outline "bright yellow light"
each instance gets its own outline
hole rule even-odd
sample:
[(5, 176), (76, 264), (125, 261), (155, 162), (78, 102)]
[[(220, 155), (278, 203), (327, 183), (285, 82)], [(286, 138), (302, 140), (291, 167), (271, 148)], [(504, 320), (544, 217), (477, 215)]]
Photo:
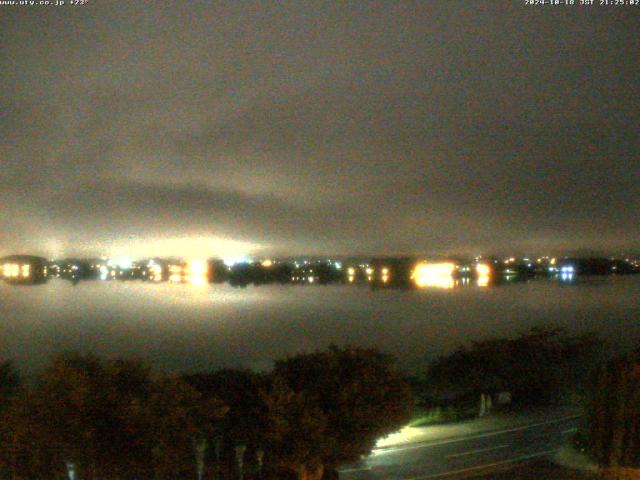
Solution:
[(189, 271), (191, 275), (205, 275), (207, 272), (207, 263), (204, 261), (199, 260), (195, 260), (190, 262), (189, 267)]
[(476, 265), (476, 271), (479, 276), (486, 276), (490, 275), (491, 271), (490, 267), (486, 264), (480, 263)]
[(365, 271), (366, 271), (367, 275), (372, 275), (374, 271), (371, 267), (367, 267)]
[(384, 283), (388, 283), (389, 279), (389, 275), (385, 274), (383, 274), (381, 278), (382, 282)]
[(453, 288), (454, 284), (453, 273), (455, 269), (455, 264), (449, 262), (439, 263), (420, 262), (414, 269), (411, 276), (417, 286), (421, 288), (429, 287), (444, 288)]
[(28, 264), (23, 264), (21, 267), (21, 273), (23, 278), (28, 278), (30, 275), (30, 265)]
[(203, 285), (206, 283), (208, 270), (208, 266), (206, 261), (198, 260), (194, 260), (189, 263), (189, 279), (192, 284), (197, 285)]
[(349, 267), (347, 271), (348, 275), (350, 276), (354, 276), (356, 272), (354, 267)]
[(181, 265), (177, 264), (169, 265), (169, 282), (176, 283), (180, 283), (184, 282), (185, 278), (185, 268)]
[(491, 273), (491, 269), (489, 265), (484, 263), (480, 263), (476, 265), (477, 281), (477, 285), (480, 287), (486, 287), (489, 285)]
[(261, 264), (262, 266), (267, 268), (272, 266), (273, 265), (273, 261), (269, 259), (266, 259), (261, 262)]
[(20, 271), (20, 265), (16, 264), (11, 264), (10, 263), (8, 271), (8, 275), (5, 269), (5, 276), (12, 278), (16, 278), (19, 277)]
[(353, 283), (355, 279), (356, 278), (352, 275), (349, 275), (348, 279), (349, 283)]
[(553, 265), (557, 264), (556, 263), (556, 258), (551, 258), (550, 260), (550, 264)]
[(158, 282), (162, 281), (162, 269), (161, 265), (155, 264), (154, 264), (150, 266), (151, 275), (150, 276), (153, 281)]
[(385, 268), (382, 268), (381, 272), (383, 276), (388, 275), (389, 273), (389, 269), (387, 267), (383, 267)]

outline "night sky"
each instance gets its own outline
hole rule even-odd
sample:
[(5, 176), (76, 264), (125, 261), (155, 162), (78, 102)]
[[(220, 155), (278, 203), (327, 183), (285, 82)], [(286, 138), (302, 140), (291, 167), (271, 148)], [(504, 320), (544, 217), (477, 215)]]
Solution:
[(86, 6), (40, 7), (0, 6), (0, 254), (30, 252), (45, 255), (206, 255), (359, 254), (540, 252), (587, 248), (619, 252), (640, 246), (640, 7), (526, 7), (523, 0), (487, 1), (292, 2), (196, 1), (179, 2), (90, 0)]

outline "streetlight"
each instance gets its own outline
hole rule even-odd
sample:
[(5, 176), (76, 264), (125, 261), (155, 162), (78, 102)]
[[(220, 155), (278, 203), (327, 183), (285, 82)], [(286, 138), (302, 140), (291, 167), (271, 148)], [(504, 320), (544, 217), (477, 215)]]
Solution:
[(262, 476), (262, 472), (263, 462), (264, 452), (261, 448), (256, 451), (256, 455), (258, 466), (258, 472), (260, 479)]
[(69, 480), (76, 480), (76, 473), (75, 464), (71, 462), (67, 462), (66, 464)]
[(197, 479), (202, 480), (204, 475), (205, 455), (207, 447), (207, 443), (206, 439), (202, 439), (199, 441), (195, 442), (196, 465), (197, 467)]
[(246, 449), (246, 445), (238, 445), (235, 447), (235, 451), (236, 459), (238, 464), (239, 472), (239, 480), (243, 480), (243, 457)]

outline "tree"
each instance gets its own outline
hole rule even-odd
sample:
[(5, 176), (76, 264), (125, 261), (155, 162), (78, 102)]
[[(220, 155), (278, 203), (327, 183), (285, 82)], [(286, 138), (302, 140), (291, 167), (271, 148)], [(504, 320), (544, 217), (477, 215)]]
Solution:
[(615, 470), (620, 467), (640, 469), (640, 354), (622, 356), (614, 359), (599, 371), (592, 393), (588, 413), (588, 430), (590, 450), (594, 458), (603, 468)]
[(224, 406), (214, 398), (202, 399), (200, 394), (184, 382), (174, 377), (153, 377), (149, 369), (139, 362), (120, 360), (106, 362), (94, 356), (71, 353), (56, 356), (40, 377), (37, 387), (25, 391), (12, 402), (3, 417), (7, 456), (6, 467), (12, 478), (52, 479), (65, 477), (66, 463), (73, 463), (81, 479), (164, 478), (183, 478), (186, 471), (191, 476), (195, 470), (195, 452), (194, 443), (210, 434), (216, 421), (226, 412)]
[(600, 341), (594, 335), (570, 336), (561, 328), (534, 328), (513, 339), (491, 339), (472, 343), (470, 347), (461, 347), (452, 353), (436, 360), (429, 367), (425, 384), (428, 400), (437, 402), (438, 398), (452, 398), (464, 401), (476, 402), (482, 393), (495, 394), (502, 391), (510, 391), (515, 402), (522, 404), (550, 404), (558, 402), (570, 392), (578, 391), (588, 378), (591, 367), (600, 350)]
[(15, 395), (20, 385), (20, 378), (12, 363), (8, 361), (0, 362), (0, 411), (2, 411), (9, 401), (11, 397)]
[(143, 407), (147, 416), (147, 432), (145, 436), (151, 447), (151, 456), (156, 479), (196, 478), (196, 448), (200, 442), (205, 442), (211, 438), (220, 419), (224, 417), (228, 409), (218, 398), (213, 396), (206, 398), (182, 379), (174, 376), (168, 376), (156, 381), (147, 403)]
[(375, 445), (376, 440), (396, 430), (410, 419), (413, 407), (413, 395), (407, 383), (394, 365), (390, 356), (371, 349), (330, 347), (327, 351), (294, 356), (277, 362), (272, 373), (272, 384), (266, 395), (269, 440), (267, 455), (271, 455), (271, 461), (296, 473), (299, 479), (312, 479), (321, 478), (325, 468), (333, 468), (344, 463), (354, 461), (369, 453)]

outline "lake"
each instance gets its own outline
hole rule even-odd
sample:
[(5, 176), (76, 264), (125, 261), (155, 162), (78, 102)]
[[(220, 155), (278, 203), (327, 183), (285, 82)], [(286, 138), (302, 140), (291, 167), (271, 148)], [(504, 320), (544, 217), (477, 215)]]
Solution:
[(76, 286), (61, 280), (53, 280), (44, 285), (23, 287), (0, 284), (0, 359), (12, 359), (27, 376), (41, 368), (51, 354), (64, 350), (90, 351), (105, 356), (140, 357), (157, 369), (175, 372), (227, 367), (269, 368), (275, 358), (298, 352), (323, 348), (331, 344), (377, 347), (396, 355), (402, 368), (414, 372), (422, 370), (428, 360), (472, 339), (509, 335), (544, 323), (562, 326), (573, 332), (597, 331), (614, 344), (627, 347), (640, 338), (640, 277), (591, 277), (567, 284), (552, 280), (539, 280), (482, 288), (474, 286), (450, 289), (399, 290), (371, 290), (365, 286), (270, 286), (235, 288), (225, 285), (154, 284), (135, 282), (82, 282)]

